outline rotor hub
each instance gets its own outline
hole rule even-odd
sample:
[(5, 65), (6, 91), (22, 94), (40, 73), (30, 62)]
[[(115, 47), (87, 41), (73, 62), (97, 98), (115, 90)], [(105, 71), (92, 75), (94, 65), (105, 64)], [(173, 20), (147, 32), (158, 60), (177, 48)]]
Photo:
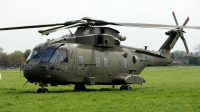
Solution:
[(84, 17), (80, 20), (85, 20), (90, 21), (94, 19), (90, 17), (89, 17)]

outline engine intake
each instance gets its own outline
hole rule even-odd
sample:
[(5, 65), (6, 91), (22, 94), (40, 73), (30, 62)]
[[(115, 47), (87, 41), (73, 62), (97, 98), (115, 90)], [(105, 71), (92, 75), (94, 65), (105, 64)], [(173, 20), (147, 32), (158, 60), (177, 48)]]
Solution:
[(119, 35), (119, 40), (121, 41), (125, 41), (126, 40), (126, 36), (124, 35)]

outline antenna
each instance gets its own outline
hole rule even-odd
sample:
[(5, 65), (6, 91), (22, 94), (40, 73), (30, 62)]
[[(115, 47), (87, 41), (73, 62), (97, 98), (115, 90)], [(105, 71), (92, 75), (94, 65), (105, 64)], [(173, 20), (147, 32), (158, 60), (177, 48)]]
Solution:
[(149, 46), (144, 46), (145, 50), (147, 50), (147, 47)]

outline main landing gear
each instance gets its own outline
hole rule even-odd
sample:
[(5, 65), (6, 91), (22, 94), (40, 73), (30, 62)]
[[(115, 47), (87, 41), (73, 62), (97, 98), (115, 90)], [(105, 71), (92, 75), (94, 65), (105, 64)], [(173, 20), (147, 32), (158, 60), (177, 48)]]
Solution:
[[(44, 87), (48, 86), (44, 83), (40, 82), (39, 85), (40, 86), (42, 87), (38, 89), (37, 92), (38, 93), (49, 93), (48, 89)], [(74, 90), (77, 91), (85, 91), (86, 90), (86, 86), (83, 84), (77, 84), (74, 86)], [(133, 88), (129, 85), (123, 84), (120, 88), (120, 90), (126, 90), (131, 91), (132, 89)]]
[(77, 91), (85, 91), (86, 89), (85, 85), (83, 84), (77, 84), (74, 86), (74, 90)]
[(120, 90), (126, 90), (131, 91), (132, 89), (133, 88), (129, 85), (127, 85), (123, 84), (120, 88)]
[(38, 93), (48, 93), (49, 92), (48, 89), (45, 88), (45, 86), (48, 86), (44, 83), (40, 82), (39, 85), (40, 86), (42, 87), (38, 89), (37, 92)]

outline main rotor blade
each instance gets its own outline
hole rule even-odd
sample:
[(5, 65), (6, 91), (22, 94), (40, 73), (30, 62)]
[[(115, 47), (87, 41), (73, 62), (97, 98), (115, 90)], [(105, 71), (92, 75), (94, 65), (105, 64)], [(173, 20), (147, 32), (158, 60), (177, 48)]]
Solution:
[(49, 29), (45, 30), (39, 30), (38, 32), (42, 34), (43, 35), (47, 35), (54, 32), (68, 28), (70, 28), (83, 25), (87, 24), (85, 23), (75, 23), (77, 24), (73, 24), (68, 26), (61, 26)]
[(176, 18), (176, 16), (174, 12), (174, 10), (172, 13), (177, 26), (179, 26), (178, 22)]
[(68, 21), (63, 24), (64, 25), (66, 26), (74, 24), (79, 22), (79, 20), (71, 20), (73, 21)]
[(0, 30), (9, 30), (22, 29), (34, 28), (47, 27), (56, 26), (61, 25), (65, 25), (62, 23), (57, 23), (55, 24), (51, 24), (37, 25), (24, 26), (14, 27), (0, 28)]
[(182, 26), (185, 26), (189, 20), (189, 17), (187, 17), (187, 18), (183, 24)]
[(189, 53), (189, 50), (185, 39), (183, 35), (182, 34), (181, 38), (184, 44), (187, 54)]
[[(142, 27), (146, 28), (144, 27), (149, 28), (176, 28), (178, 27), (176, 25), (172, 25), (158, 24), (154, 24), (140, 23), (115, 23), (117, 22), (113, 23), (111, 21), (111, 25), (127, 26), (134, 27), (140, 27), (144, 28)], [(178, 26), (180, 28), (185, 28), (196, 29), (200, 29), (200, 26)]]

